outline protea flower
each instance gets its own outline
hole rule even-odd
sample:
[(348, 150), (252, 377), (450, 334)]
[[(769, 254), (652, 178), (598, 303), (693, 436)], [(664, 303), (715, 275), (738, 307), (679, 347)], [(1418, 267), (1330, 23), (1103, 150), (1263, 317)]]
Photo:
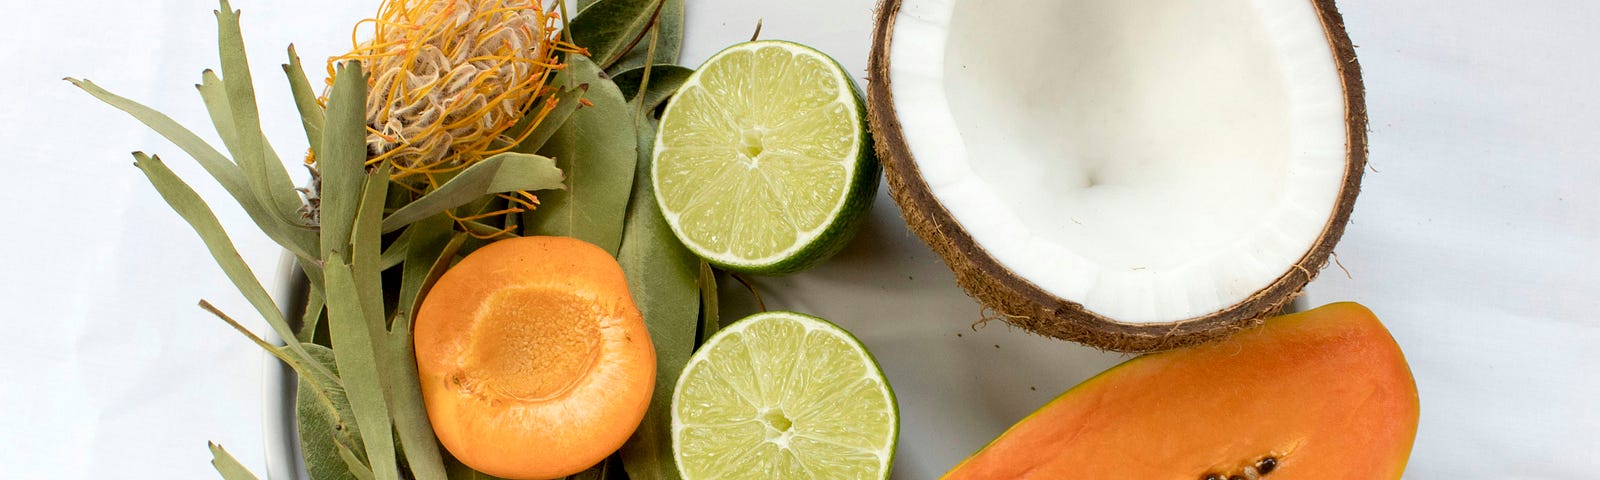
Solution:
[[(396, 179), (421, 175), (414, 183), (431, 184), (433, 174), (453, 171), (515, 146), (519, 139), (509, 135), (526, 135), (554, 104), (545, 93), (545, 82), (558, 65), (553, 54), (562, 47), (558, 40), (557, 15), (543, 10), (539, 0), (391, 0), (384, 2), (376, 17), (358, 23), (352, 36), (354, 48), (350, 53), (329, 60), (330, 87), (336, 61), (359, 61), (370, 75), (367, 108), (369, 166), (388, 159), (396, 167)], [(516, 133), (509, 130), (529, 114), (535, 118)], [(372, 37), (362, 43), (353, 40), (370, 28)]]

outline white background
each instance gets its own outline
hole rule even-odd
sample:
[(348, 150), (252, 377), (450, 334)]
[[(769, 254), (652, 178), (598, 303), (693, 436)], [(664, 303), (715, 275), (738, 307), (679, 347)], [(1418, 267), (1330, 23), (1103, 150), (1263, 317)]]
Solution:
[[(1575, 0), (1486, 1), (1346, 0), (1342, 7), (1364, 69), (1370, 115), (1372, 167), (1338, 256), (1352, 277), (1331, 268), (1309, 289), (1311, 304), (1351, 299), (1367, 304), (1382, 317), (1408, 355), (1420, 390), (1423, 416), (1407, 478), (1600, 478), (1600, 293), (1600, 56), (1595, 53), (1600, 3)], [(180, 218), (169, 210), (131, 164), (130, 150), (158, 152), (213, 203), (246, 260), (270, 281), (279, 253), (183, 153), (131, 119), (59, 80), (66, 75), (91, 78), (114, 92), (151, 104), (215, 140), (194, 88), (202, 69), (217, 66), (211, 2), (193, 0), (135, 2), (9, 2), (0, 46), (0, 153), (4, 151), (0, 253), (0, 478), (212, 478), (206, 441), (217, 441), (262, 473), (262, 357), (253, 345), (194, 306), (203, 297), (265, 331)], [(876, 354), (900, 396), (903, 427), (895, 478), (933, 478), (1047, 399), (1124, 358), (993, 326), (973, 331), (980, 309), (956, 288), (949, 273), (904, 226), (897, 207), (881, 194), (863, 234), (837, 259), (802, 275), (760, 281), (770, 305), (819, 314), (854, 330)], [(295, 41), (309, 69), (349, 46), (349, 25), (376, 10), (375, 2), (239, 1), (267, 135), (291, 164), (305, 147), (280, 69), (285, 45)], [(796, 40), (831, 53), (864, 82), (873, 3), (867, 0), (691, 0), (683, 64), (695, 65), (723, 46), (748, 38), (757, 19), (766, 19), (763, 37)], [(725, 286), (729, 316), (750, 309), (742, 292)]]

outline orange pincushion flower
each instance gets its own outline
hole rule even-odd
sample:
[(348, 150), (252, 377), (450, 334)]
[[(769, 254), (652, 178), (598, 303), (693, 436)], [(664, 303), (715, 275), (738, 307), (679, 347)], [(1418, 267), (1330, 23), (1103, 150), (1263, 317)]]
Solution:
[[(395, 178), (421, 174), (432, 184), (432, 174), (450, 172), (511, 148), (520, 140), (507, 134), (526, 114), (535, 117), (517, 135), (525, 135), (555, 105), (546, 93), (545, 83), (553, 70), (560, 68), (553, 55), (563, 47), (558, 41), (557, 15), (543, 10), (539, 0), (391, 0), (384, 2), (376, 18), (361, 21), (352, 36), (354, 51), (329, 60), (330, 87), (335, 61), (360, 61), (370, 74), (367, 110), (369, 166), (389, 159), (396, 169)], [(370, 24), (373, 38), (362, 43), (354, 40)], [(541, 97), (547, 99), (535, 110)]]

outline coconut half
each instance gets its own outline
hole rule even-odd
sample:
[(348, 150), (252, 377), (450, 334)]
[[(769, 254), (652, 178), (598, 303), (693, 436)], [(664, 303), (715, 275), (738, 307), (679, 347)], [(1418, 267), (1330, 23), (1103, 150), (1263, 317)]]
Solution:
[(892, 192), (910, 227), (949, 264), (964, 289), (1013, 324), (1040, 334), (1119, 351), (1152, 351), (1199, 343), (1254, 324), (1286, 305), (1325, 264), (1351, 212), (1366, 161), (1366, 120), (1359, 65), (1332, 0), (886, 0), (880, 5), (870, 63), (869, 106), (876, 144)]

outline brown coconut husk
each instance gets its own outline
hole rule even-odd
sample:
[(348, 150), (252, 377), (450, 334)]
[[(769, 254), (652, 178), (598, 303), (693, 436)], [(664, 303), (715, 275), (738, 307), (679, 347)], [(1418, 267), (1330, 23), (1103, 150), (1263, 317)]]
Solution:
[(893, 199), (897, 202), (909, 227), (949, 265), (960, 287), (983, 304), (996, 310), (1007, 323), (1037, 334), (1077, 342), (1102, 349), (1125, 352), (1152, 352), (1188, 346), (1215, 340), (1256, 325), (1286, 307), (1327, 263), (1331, 252), (1342, 235), (1356, 199), (1367, 160), (1367, 118), (1360, 67), (1334, 0), (1314, 0), (1343, 84), (1347, 127), (1347, 162), (1339, 200), (1313, 247), (1273, 282), (1238, 303), (1207, 315), (1166, 323), (1126, 323), (1088, 311), (1081, 304), (1052, 295), (998, 263), (933, 196), (909, 150), (893, 105), (889, 49), (901, 0), (882, 0), (877, 10), (873, 43), (869, 59), (868, 109), (877, 155), (882, 162)]

